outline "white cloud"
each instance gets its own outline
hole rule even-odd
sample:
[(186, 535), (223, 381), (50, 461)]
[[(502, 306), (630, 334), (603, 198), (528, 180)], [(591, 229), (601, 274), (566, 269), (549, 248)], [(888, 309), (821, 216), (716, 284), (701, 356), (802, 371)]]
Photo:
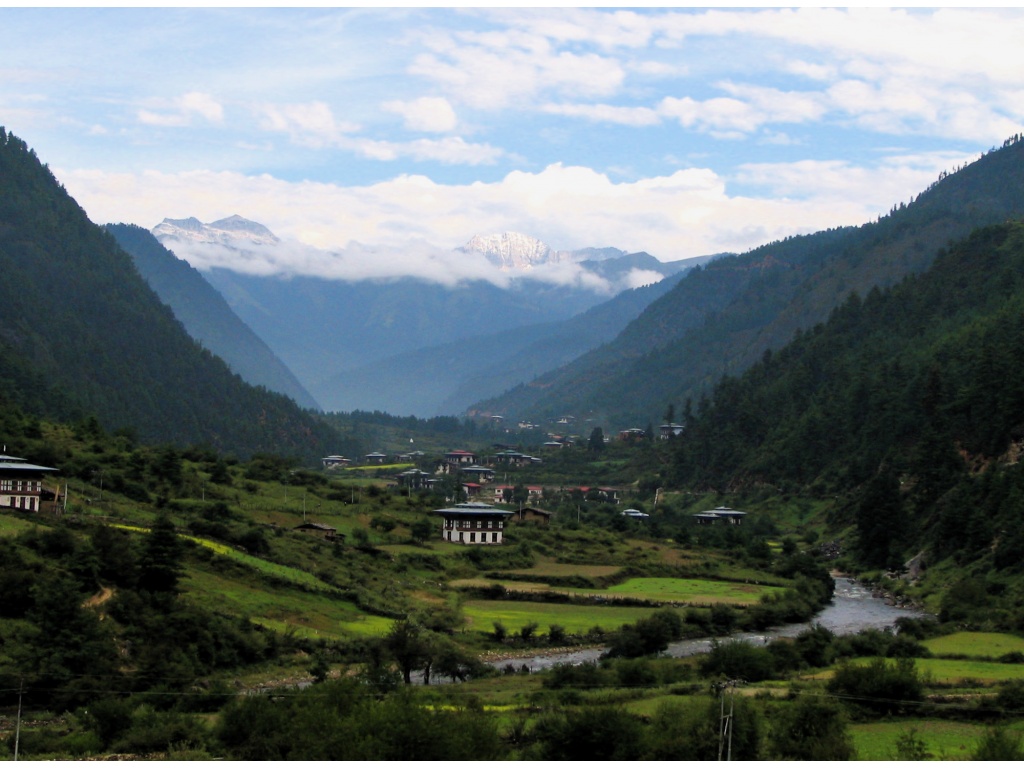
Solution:
[[(212, 221), (235, 212), (264, 224), (284, 239), (302, 242), (311, 248), (345, 254), (340, 264), (348, 265), (359, 256), (366, 257), (377, 274), (401, 273), (404, 269), (466, 268), (441, 254), (424, 261), (421, 253), (446, 254), (475, 235), (514, 230), (534, 235), (558, 250), (611, 246), (631, 251), (645, 250), (666, 261), (725, 251), (742, 251), (788, 235), (867, 221), (925, 189), (940, 172), (966, 160), (962, 154), (893, 155), (866, 166), (847, 161), (746, 164), (734, 181), (764, 194), (731, 194), (727, 180), (707, 167), (684, 169), (668, 175), (617, 183), (592, 169), (555, 164), (537, 173), (515, 171), (492, 183), (439, 184), (423, 176), (404, 175), (374, 184), (350, 187), (314, 182), (288, 182), (267, 175), (255, 176), (221, 172), (114, 174), (97, 171), (57, 171), (59, 178), (96, 222), (127, 221), (151, 228), (165, 217)], [(409, 262), (402, 254), (421, 254)], [(325, 270), (341, 268), (323, 261)]]
[(141, 124), (163, 127), (184, 127), (192, 124), (193, 118), (197, 116), (210, 123), (219, 124), (224, 122), (224, 107), (210, 95), (198, 92), (188, 92), (172, 100), (154, 99), (149, 108), (137, 110), (137, 118)]
[(334, 145), (345, 135), (359, 130), (359, 126), (349, 122), (336, 120), (329, 105), (322, 101), (314, 101), (305, 103), (285, 104), (263, 104), (255, 108), (262, 129), (270, 132), (287, 133), (294, 143), (315, 148)]
[(450, 132), (456, 128), (458, 123), (457, 115), (447, 99), (440, 97), (422, 97), (408, 102), (398, 101), (389, 101), (382, 104), (382, 109), (401, 115), (408, 130), (425, 132), (442, 133)]
[(628, 107), (603, 104), (546, 104), (540, 107), (541, 111), (550, 114), (583, 118), (598, 122), (612, 123), (637, 127), (656, 125), (662, 121), (655, 110), (645, 107)]

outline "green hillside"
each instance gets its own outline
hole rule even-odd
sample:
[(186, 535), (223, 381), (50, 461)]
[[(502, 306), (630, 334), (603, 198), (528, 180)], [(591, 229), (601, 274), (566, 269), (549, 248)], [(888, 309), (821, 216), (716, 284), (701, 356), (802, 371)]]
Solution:
[(854, 291), (864, 296), (875, 286), (884, 287), (929, 267), (937, 251), (951, 240), (965, 237), (973, 229), (1024, 214), (1024, 142), (1013, 140), (938, 181), (909, 204), (901, 204), (876, 222), (777, 241), (736, 257), (724, 257), (687, 276), (669, 293), (654, 302), (612, 342), (503, 395), (472, 406), (473, 410), (535, 420), (566, 414), (594, 414), (620, 428), (641, 425), (661, 417), (669, 403), (680, 404), (708, 393), (723, 373), (738, 373), (758, 360), (766, 349), (777, 349), (790, 341), (796, 332), (821, 322)]
[(126, 428), (147, 442), (204, 443), (244, 455), (264, 450), (314, 457), (340, 450), (334, 432), (285, 396), (247, 385), (219, 359), (191, 339), (169, 309), (139, 275), (130, 258), (103, 229), (92, 224), (23, 141), (0, 130), (0, 332), (0, 397), (38, 415), (68, 419), (94, 416), (108, 429)]
[(105, 228), (131, 257), (138, 271), (163, 301), (170, 307), (192, 337), (226, 362), (250, 384), (262, 386), (290, 397), (304, 408), (319, 409), (318, 404), (262, 340), (237, 317), (220, 294), (210, 286), (198, 271), (166, 249), (149, 231), (135, 225), (108, 224)]
[(853, 295), (828, 318), (776, 353), (769, 354), (740, 377), (722, 380), (709, 401), (685, 409), (686, 434), (672, 441), (671, 483), (679, 487), (818, 496), (838, 500), (828, 518), (833, 531), (849, 530), (848, 551), (863, 568), (898, 568), (913, 556), (936, 569), (933, 590), (957, 582), (968, 586), (946, 592), (940, 607), (946, 612), (1011, 627), (1020, 620), (1016, 601), (1024, 595), (1020, 577), (1024, 552), (1024, 475), (1018, 457), (1024, 433), (1024, 384), (1016, 371), (1024, 354), (1024, 224), (1008, 223), (982, 229), (940, 253), (930, 270), (883, 291), (874, 288), (865, 298)]

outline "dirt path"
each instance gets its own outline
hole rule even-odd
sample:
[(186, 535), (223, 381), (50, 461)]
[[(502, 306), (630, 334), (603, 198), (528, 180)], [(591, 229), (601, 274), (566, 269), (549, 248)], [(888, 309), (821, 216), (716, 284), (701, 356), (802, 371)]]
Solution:
[(113, 595), (113, 589), (104, 586), (98, 593), (92, 596), (83, 603), (83, 607), (90, 608), (100, 606), (109, 600)]

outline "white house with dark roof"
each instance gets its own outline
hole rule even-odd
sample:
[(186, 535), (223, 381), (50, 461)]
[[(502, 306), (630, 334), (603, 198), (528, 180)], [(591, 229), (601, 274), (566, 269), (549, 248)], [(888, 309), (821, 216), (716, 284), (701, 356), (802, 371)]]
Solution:
[(463, 502), (447, 508), (434, 510), (434, 514), (444, 517), (441, 537), (445, 541), (470, 545), (502, 545), (505, 525), (513, 511), (499, 509), (483, 502)]
[(55, 468), (32, 464), (21, 458), (0, 453), (0, 507), (29, 512), (39, 512), (45, 500), (50, 501), (54, 499), (54, 493), (43, 488), (43, 478), (49, 473), (58, 472)]

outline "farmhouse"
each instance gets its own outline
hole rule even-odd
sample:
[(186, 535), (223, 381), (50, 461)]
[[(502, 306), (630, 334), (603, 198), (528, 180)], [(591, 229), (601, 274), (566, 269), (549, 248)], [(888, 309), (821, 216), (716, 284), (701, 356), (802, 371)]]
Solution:
[(530, 506), (526, 506), (521, 508), (513, 513), (512, 519), (518, 522), (527, 522), (542, 525), (548, 525), (554, 514), (553, 512), (536, 507)]
[(438, 480), (430, 473), (414, 468), (396, 475), (397, 481), (400, 487), (416, 490), (432, 487)]
[[(295, 530), (310, 535), (330, 541), (332, 541), (339, 537), (336, 528), (324, 524), (312, 522), (305, 522), (293, 528)], [(344, 538), (343, 534), (340, 538)]]
[(341, 468), (351, 465), (352, 460), (340, 455), (333, 455), (322, 458), (322, 464), (324, 469), (329, 470)]
[(685, 430), (684, 425), (671, 422), (660, 425), (659, 430), (661, 440), (679, 436), (683, 434)]
[(714, 509), (694, 514), (693, 516), (697, 523), (703, 525), (714, 524), (720, 521), (733, 525), (741, 525), (743, 518), (747, 513), (741, 511), (733, 510), (727, 507), (719, 506)]
[(513, 513), (506, 510), (502, 510), (481, 502), (463, 502), (448, 508), (434, 510), (434, 514), (441, 515), (444, 519), (442, 530), (442, 539), (451, 542), (474, 545), (499, 545), (503, 543), (503, 532), (505, 523)]
[(21, 458), (0, 454), (0, 507), (10, 508), (25, 511), (37, 512), (42, 509), (44, 502), (52, 502), (55, 497), (54, 493), (43, 488), (42, 480), (47, 473), (56, 472), (55, 468), (32, 464)]

